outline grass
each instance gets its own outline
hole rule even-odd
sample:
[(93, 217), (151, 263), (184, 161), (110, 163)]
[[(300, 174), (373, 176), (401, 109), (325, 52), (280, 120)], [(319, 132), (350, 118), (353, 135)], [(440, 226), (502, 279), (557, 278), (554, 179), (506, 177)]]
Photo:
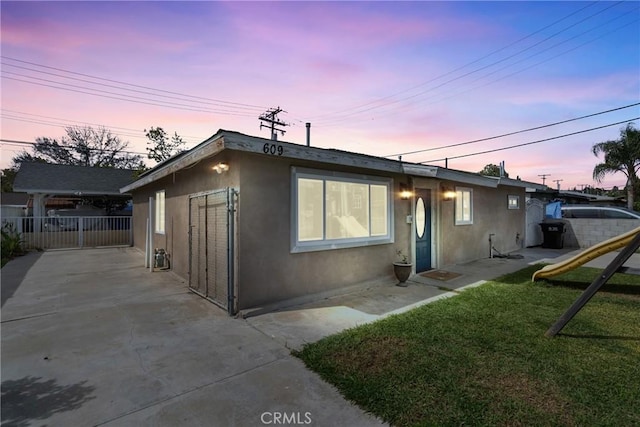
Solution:
[(346, 331), (306, 346), (294, 354), (302, 359), (308, 367), (336, 386), (346, 398), (385, 421), (397, 426), (466, 425), (616, 425), (640, 425), (640, 286), (640, 276), (616, 274), (554, 339), (545, 338), (544, 333), (574, 301), (601, 270), (581, 268), (550, 281), (530, 282), (531, 274), (541, 266), (533, 266), (464, 292), (453, 298), (439, 301), (396, 316)]

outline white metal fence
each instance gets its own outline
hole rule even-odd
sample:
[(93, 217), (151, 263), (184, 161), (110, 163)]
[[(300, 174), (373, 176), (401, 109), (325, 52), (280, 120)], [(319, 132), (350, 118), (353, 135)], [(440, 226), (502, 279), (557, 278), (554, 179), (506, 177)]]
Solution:
[(132, 216), (52, 216), (50, 217), (2, 217), (2, 227), (9, 226), (19, 233), (25, 249), (58, 249), (132, 245), (133, 241), (132, 226)]

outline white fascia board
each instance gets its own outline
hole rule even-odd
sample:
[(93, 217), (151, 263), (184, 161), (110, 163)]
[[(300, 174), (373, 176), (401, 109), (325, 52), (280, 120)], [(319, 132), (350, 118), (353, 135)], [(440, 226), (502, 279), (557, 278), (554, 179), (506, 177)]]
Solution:
[(450, 169), (442, 168), (438, 169), (437, 177), (444, 180), (492, 188), (497, 188), (499, 182), (480, 175), (476, 175), (468, 172), (457, 171)]
[(135, 189), (142, 187), (194, 164), (203, 159), (219, 153), (225, 148), (223, 139), (217, 134), (193, 149), (189, 152), (172, 162), (170, 161), (158, 169), (153, 171), (130, 184), (120, 189), (120, 193), (128, 193)]
[[(122, 192), (116, 191), (97, 191), (99, 192), (91, 191), (65, 190), (55, 189), (31, 189), (13, 188), (18, 192), (22, 192), (27, 193), (30, 195), (36, 194), (59, 195), (84, 196), (90, 196), (113, 195), (123, 195)], [(128, 193), (123, 194), (125, 195), (129, 195)]]
[(526, 181), (512, 179), (503, 177), (499, 178), (494, 178), (497, 180), (499, 185), (512, 186), (517, 187), (521, 187), (529, 189), (538, 189), (543, 190), (548, 187), (545, 185), (535, 183)]
[(223, 134), (224, 147), (228, 149), (253, 153), (273, 157), (280, 157), (346, 166), (403, 174), (401, 163), (397, 161), (361, 154), (296, 144), (271, 140), (234, 133)]
[[(359, 154), (307, 146), (255, 137), (232, 132), (221, 131), (173, 162), (172, 161), (145, 175), (131, 184), (120, 189), (121, 192), (127, 192), (142, 187), (191, 165), (204, 158), (212, 156), (226, 149), (257, 154), (274, 157), (281, 157), (355, 167), (395, 173), (403, 173), (401, 162)], [(273, 154), (269, 149), (274, 145)]]
[(434, 166), (430, 166), (415, 164), (403, 164), (403, 172), (409, 175), (423, 177), (433, 177), (433, 178), (437, 177), (439, 167)]

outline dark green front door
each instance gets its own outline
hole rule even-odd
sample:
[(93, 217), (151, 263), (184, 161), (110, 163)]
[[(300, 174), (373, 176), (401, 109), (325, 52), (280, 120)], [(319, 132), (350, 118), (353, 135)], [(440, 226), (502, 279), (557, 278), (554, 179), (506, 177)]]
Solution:
[(415, 216), (414, 225), (416, 256), (416, 273), (418, 273), (432, 269), (431, 264), (431, 190), (421, 189), (416, 189), (415, 196)]

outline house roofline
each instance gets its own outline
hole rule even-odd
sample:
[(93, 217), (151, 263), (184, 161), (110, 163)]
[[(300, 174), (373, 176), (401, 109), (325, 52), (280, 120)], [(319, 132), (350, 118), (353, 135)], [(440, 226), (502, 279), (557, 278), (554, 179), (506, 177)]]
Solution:
[(114, 191), (87, 191), (73, 190), (45, 189), (33, 189), (13, 188), (19, 191), (27, 193), (30, 195), (35, 194), (48, 194), (78, 196), (99, 196), (106, 195), (113, 196), (132, 195), (128, 192)]
[(409, 163), (368, 155), (332, 149), (321, 148), (268, 139), (220, 129), (212, 136), (208, 138), (190, 150), (179, 154), (157, 165), (153, 168), (140, 175), (139, 179), (119, 190), (123, 193), (131, 191), (149, 184), (195, 164), (204, 159), (215, 155), (226, 149), (257, 154), (265, 156), (270, 156), (267, 151), (271, 144), (283, 147), (283, 151), (280, 157), (356, 167), (386, 172), (422, 177), (429, 177), (486, 187), (495, 188), (499, 185), (509, 185), (529, 188), (537, 184), (522, 181), (510, 180), (504, 182), (474, 173), (421, 164)]

